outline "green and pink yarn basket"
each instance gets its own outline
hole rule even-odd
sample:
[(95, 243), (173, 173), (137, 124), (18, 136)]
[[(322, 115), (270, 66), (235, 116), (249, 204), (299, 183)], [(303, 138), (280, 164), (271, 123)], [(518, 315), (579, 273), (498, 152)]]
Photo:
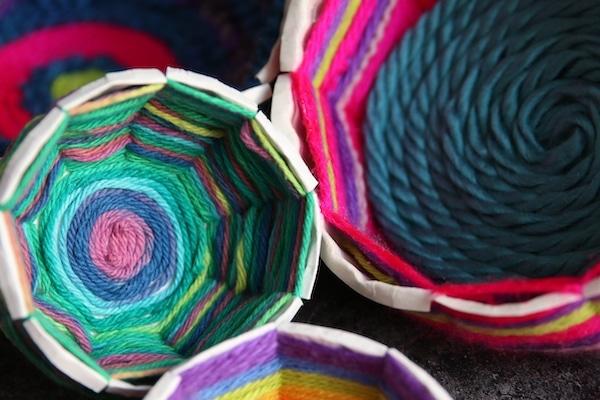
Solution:
[(152, 68), (111, 73), (64, 98), (45, 117), (32, 121), (4, 159), (0, 188), (0, 288), (7, 313), (1, 326), (13, 342), (51, 376), (84, 386), (95, 392), (138, 395), (148, 390), (145, 378), (156, 376), (211, 346), (266, 323), (290, 320), (302, 304), (301, 299), (310, 297), (318, 263), (321, 229), (319, 206), (314, 190), (316, 182), (296, 150), (275, 130), (253, 99), (268, 96), (268, 88), (262, 87), (242, 93), (212, 78), (171, 67), (165, 74)]

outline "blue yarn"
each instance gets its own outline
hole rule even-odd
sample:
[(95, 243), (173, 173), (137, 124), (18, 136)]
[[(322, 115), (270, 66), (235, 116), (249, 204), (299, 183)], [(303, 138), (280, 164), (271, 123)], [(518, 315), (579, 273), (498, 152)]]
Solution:
[(283, 368), (310, 373), (314, 373), (347, 380), (369, 386), (377, 385), (379, 380), (379, 376), (374, 376), (367, 372), (360, 372), (340, 366), (334, 365), (328, 365), (325, 363), (317, 363), (289, 356), (282, 356)]
[[(198, 12), (191, 12), (190, 8), (176, 5), (170, 6), (149, 5), (139, 1), (96, 0), (34, 0), (15, 4), (6, 14), (0, 28), (0, 45), (13, 40), (42, 27), (54, 26), (76, 22), (103, 22), (115, 24), (146, 32), (167, 42), (184, 66), (202, 71), (218, 72), (213, 63), (226, 61), (227, 51), (233, 51), (233, 48), (226, 48), (222, 37), (217, 36), (218, 31), (214, 23)], [(209, 46), (206, 40), (207, 36), (213, 39)], [(165, 23), (172, 20), (172, 24)], [(214, 42), (220, 43), (217, 47)]]
[(10, 144), (10, 141), (0, 138), (0, 157), (4, 155)]
[(135, 143), (127, 144), (127, 149), (132, 153), (148, 159), (150, 159), (167, 163), (186, 168), (191, 168), (194, 166), (191, 162), (172, 156), (166, 155), (162, 153), (145, 148)]
[[(67, 236), (69, 262), (74, 272), (85, 286), (95, 295), (107, 301), (125, 301), (129, 303), (137, 302), (158, 290), (171, 280), (176, 268), (175, 239), (170, 221), (161, 208), (154, 200), (134, 191), (122, 189), (107, 189), (99, 191), (88, 199), (77, 211), (70, 226)], [(111, 210), (127, 210), (140, 216), (148, 225), (154, 235), (154, 245), (151, 257), (145, 267), (135, 276), (118, 285), (99, 271), (91, 258), (89, 246), (93, 225), (87, 222), (96, 220), (100, 215)]]
[(265, 364), (258, 364), (256, 367), (249, 369), (242, 374), (236, 375), (231, 378), (220, 381), (214, 385), (203, 389), (194, 395), (194, 399), (215, 399), (237, 388), (240, 388), (247, 384), (266, 378), (279, 371), (283, 368), (282, 361), (275, 359)]
[[(254, 240), (257, 244), (254, 248), (256, 251), (252, 259), (258, 265), (267, 265), (269, 253), (269, 235), (267, 232), (266, 228), (274, 223), (273, 218), (274, 217), (269, 204), (267, 204), (261, 211), (262, 215), (258, 219), (258, 225), (254, 231), (258, 233), (254, 236)], [(260, 286), (264, 279), (265, 269), (263, 268), (256, 268), (251, 271), (252, 273), (250, 277), (250, 289), (258, 293), (260, 290)]]
[[(280, 26), (285, 4), (285, 0), (251, 1), (226, 0), (224, 7), (232, 14), (232, 17), (241, 28), (241, 30), (250, 34), (248, 43), (239, 44), (253, 49), (252, 53), (255, 54), (255, 59), (260, 61), (264, 64), (268, 59), (273, 46), (280, 33)], [(257, 72), (263, 65), (257, 65), (251, 60), (246, 60), (248, 70)], [(241, 88), (246, 88), (258, 83), (257, 79), (245, 83)], [(265, 40), (256, 40), (259, 38), (265, 38)]]
[(228, 312), (227, 307), (236, 306), (241, 300), (237, 297), (230, 298), (226, 304), (224, 300), (228, 299), (227, 294), (223, 294), (218, 297), (210, 311), (202, 316), (198, 324), (186, 338), (178, 347), (178, 350), (183, 354), (193, 354), (194, 350), (198, 345), (204, 335), (206, 335), (211, 331), (209, 329), (214, 322), (215, 314), (219, 312)]
[(500, 278), (519, 277), (532, 278), (580, 274), (597, 261), (600, 250), (600, 231), (595, 226), (600, 214), (600, 32), (600, 2), (593, 0), (506, 0), (445, 0), (440, 2), (409, 31), (381, 69), (369, 99), (365, 129), (366, 156), (369, 197), (378, 223), (397, 251), (436, 280), (469, 282)]

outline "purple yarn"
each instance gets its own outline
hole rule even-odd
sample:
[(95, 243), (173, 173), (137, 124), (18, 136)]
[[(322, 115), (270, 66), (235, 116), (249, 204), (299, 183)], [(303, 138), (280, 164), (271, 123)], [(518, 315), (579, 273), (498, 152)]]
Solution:
[[(344, 129), (341, 117), (337, 112), (332, 113), (337, 141), (339, 147), (338, 151), (343, 171), (351, 171), (340, 178), (343, 178), (347, 189), (344, 194), (346, 198), (349, 221), (355, 224), (360, 223), (360, 212), (358, 191), (356, 185), (356, 180), (355, 163), (351, 154), (351, 146), (349, 142), (352, 140)], [(369, 51), (372, 44), (372, 39), (375, 35), (382, 19), (389, 4), (389, 0), (378, 2), (374, 14), (362, 35), (362, 39), (356, 53), (349, 66), (348, 70), (342, 78), (336, 88), (328, 97), (328, 101), (334, 105), (340, 104), (340, 100), (345, 93), (348, 87), (358, 75), (358, 70), (365, 60), (365, 54)]]
[[(327, 32), (327, 38), (326, 42), (328, 42), (330, 38), (334, 35), (336, 27), (338, 27), (341, 19), (343, 15), (349, 0), (345, 0), (341, 2), (336, 13), (333, 21), (329, 24), (330, 28)], [(311, 68), (310, 74), (314, 76), (318, 67), (320, 66), (320, 63), (324, 56), (326, 49), (325, 47), (319, 49), (319, 52), (316, 58), (319, 60), (319, 63), (314, 63)]]
[(280, 344), (279, 353), (282, 356), (307, 360), (323, 365), (336, 367), (378, 377), (381, 373), (381, 360), (379, 357), (357, 353), (344, 347), (333, 347), (311, 342), (307, 342), (290, 336), (280, 335), (278, 339)]

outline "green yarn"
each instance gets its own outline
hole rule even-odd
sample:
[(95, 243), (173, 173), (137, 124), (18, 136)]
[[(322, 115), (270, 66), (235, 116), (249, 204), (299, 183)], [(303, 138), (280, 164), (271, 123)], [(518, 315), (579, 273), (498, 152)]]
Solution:
[(166, 87), (117, 93), (73, 111), (54, 134), (24, 178), (12, 199), (3, 206), (15, 215), (39, 322), (63, 347), (96, 370), (114, 378), (133, 379), (159, 373), (199, 351), (270, 320), (288, 308), (304, 289), (304, 273), (313, 236), (315, 195), (307, 192), (260, 126), (254, 122), (255, 112), (223, 99), (176, 82), (169, 82)]

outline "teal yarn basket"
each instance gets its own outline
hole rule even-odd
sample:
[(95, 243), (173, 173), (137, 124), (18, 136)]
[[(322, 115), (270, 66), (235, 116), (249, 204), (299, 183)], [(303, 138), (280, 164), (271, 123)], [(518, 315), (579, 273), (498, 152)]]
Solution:
[(250, 96), (261, 90), (241, 93), (212, 78), (177, 69), (169, 69), (166, 75), (158, 70), (131, 70), (109, 74), (66, 97), (45, 118), (31, 123), (4, 160), (0, 182), (0, 287), (7, 312), (3, 328), (13, 342), (56, 379), (81, 385), (95, 392), (140, 394), (148, 389), (141, 381), (161, 373), (203, 350), (264, 323), (290, 319), (311, 291), (317, 264), (320, 239), (319, 204), (313, 191), (316, 183), (297, 152), (275, 130)]

